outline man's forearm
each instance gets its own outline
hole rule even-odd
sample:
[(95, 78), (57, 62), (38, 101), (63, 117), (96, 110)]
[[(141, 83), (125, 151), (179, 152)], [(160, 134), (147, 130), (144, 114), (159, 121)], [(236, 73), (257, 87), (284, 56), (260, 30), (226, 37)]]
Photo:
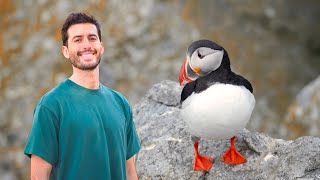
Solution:
[(126, 175), (128, 180), (138, 180), (138, 177), (134, 162), (134, 157), (130, 158), (128, 161), (127, 159), (126, 166)]
[(50, 164), (41, 158), (35, 155), (32, 155), (31, 158), (31, 168), (30, 179), (33, 180), (49, 180), (49, 178), (51, 171), (52, 167), (51, 164)]

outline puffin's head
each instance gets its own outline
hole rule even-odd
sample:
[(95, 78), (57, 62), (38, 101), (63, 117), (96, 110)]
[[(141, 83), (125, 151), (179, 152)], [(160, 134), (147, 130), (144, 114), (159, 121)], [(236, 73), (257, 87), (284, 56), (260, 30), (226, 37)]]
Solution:
[(179, 81), (181, 85), (185, 80), (187, 82), (191, 82), (195, 80), (200, 76), (201, 77), (205, 76), (219, 68), (221, 64), (224, 57), (224, 56), (228, 56), (226, 50), (225, 52), (224, 48), (217, 44), (209, 40), (200, 40), (193, 42), (188, 48), (185, 62), (183, 64), (181, 67), (179, 75)]

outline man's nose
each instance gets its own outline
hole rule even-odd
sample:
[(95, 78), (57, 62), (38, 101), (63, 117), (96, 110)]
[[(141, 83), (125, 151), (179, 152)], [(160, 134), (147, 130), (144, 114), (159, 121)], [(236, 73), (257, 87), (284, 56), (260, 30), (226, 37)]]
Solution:
[(90, 39), (84, 38), (81, 44), (82, 46), (82, 48), (89, 49), (90, 49), (92, 45), (90, 41), (88, 40)]

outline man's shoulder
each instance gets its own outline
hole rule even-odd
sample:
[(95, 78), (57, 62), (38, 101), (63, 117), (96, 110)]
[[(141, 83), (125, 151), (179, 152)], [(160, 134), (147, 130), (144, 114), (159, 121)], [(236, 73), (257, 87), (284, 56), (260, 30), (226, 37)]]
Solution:
[(127, 101), (126, 97), (121, 93), (104, 85), (102, 85), (103, 91), (104, 93), (114, 96), (115, 98), (119, 98), (119, 99)]
[(37, 104), (38, 105), (43, 105), (48, 106), (53, 105), (61, 100), (65, 99), (66, 93), (66, 88), (63, 81), (61, 83), (57, 85), (53, 88), (44, 94), (40, 99)]
[(125, 109), (129, 107), (130, 106), (129, 102), (125, 96), (121, 93), (115, 90), (110, 88), (103, 85), (102, 85), (104, 93), (106, 93), (112, 96), (112, 98), (114, 98), (117, 102), (119, 104), (125, 108)]

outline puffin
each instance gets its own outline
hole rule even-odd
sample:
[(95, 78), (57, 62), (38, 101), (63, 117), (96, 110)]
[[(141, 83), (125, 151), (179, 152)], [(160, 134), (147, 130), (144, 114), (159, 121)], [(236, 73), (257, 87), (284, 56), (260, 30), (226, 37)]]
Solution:
[(253, 89), (251, 84), (248, 80), (232, 71), (228, 52), (221, 46), (210, 40), (203, 39), (194, 42), (188, 47), (185, 60), (180, 69), (179, 78), (180, 85), (184, 86), (181, 95), (180, 106), (181, 108), (180, 113), (187, 126), (190, 131), (194, 147), (195, 155), (193, 170), (198, 171), (208, 171), (211, 169), (214, 159), (210, 157), (199, 154), (199, 142), (201, 138), (211, 140), (223, 140), (230, 139), (230, 148), (222, 155), (221, 160), (226, 164), (235, 165), (245, 163), (247, 159), (235, 148), (235, 140), (236, 134), (240, 132), (244, 129), (250, 118), (255, 105), (255, 98), (253, 94)]

